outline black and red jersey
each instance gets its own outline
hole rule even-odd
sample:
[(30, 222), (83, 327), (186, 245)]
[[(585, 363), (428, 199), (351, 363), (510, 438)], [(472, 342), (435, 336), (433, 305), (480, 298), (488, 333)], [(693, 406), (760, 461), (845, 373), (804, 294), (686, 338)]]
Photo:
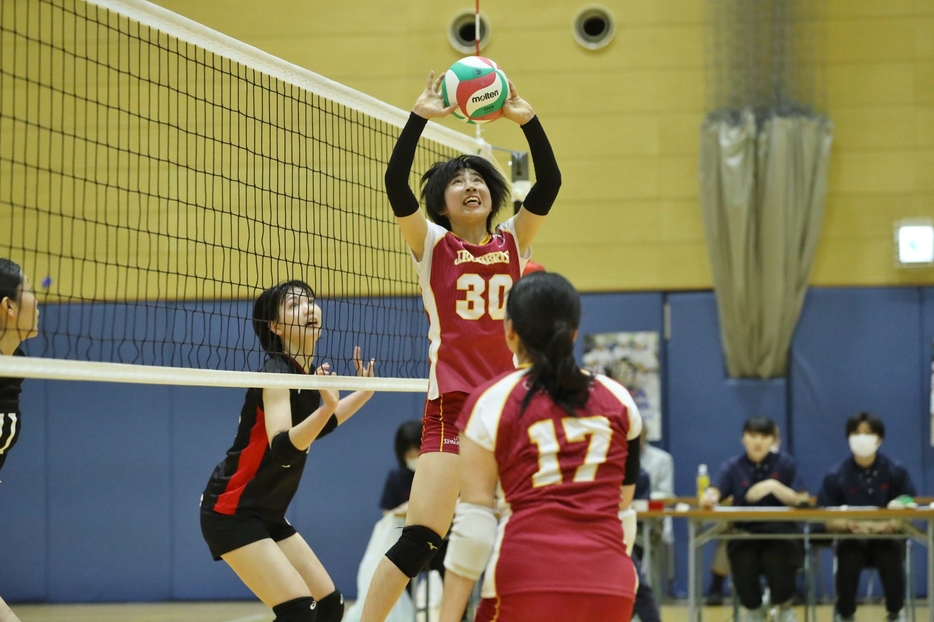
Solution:
[[(236, 437), (224, 460), (217, 465), (203, 493), (201, 505), (202, 509), (228, 515), (246, 515), (270, 521), (280, 520), (283, 516), (300, 483), (306, 459), (307, 451), (292, 464), (284, 466), (272, 460), (266, 429), (262, 389), (252, 388), (247, 391)], [(302, 422), (320, 406), (321, 399), (319, 391), (292, 389), (290, 395), (293, 427)], [(306, 373), (298, 363), (285, 354), (269, 354), (262, 371), (269, 373)], [(325, 436), (337, 426), (336, 417), (332, 416), (317, 438)]]
[[(2, 377), (0, 381), (0, 468), (2, 468), (8, 453), (17, 442), (21, 429), (20, 395), (23, 378), (16, 378)], [(24, 356), (24, 352), (19, 348), (14, 351), (13, 356)]]

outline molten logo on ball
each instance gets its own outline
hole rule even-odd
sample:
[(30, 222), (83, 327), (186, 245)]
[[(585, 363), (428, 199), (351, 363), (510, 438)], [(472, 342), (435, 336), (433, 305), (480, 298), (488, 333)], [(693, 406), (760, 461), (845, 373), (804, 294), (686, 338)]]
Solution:
[(471, 98), (471, 103), (476, 103), (483, 102), (487, 100), (497, 98), (499, 95), (499, 90), (476, 95)]
[(456, 62), (445, 74), (441, 89), (441, 95), (446, 106), (456, 103), (457, 107), (453, 113), (455, 117), (468, 123), (485, 123), (499, 118), (502, 114), (502, 108), (508, 96), (508, 82), (504, 73), (494, 61), (481, 56), (471, 56)]

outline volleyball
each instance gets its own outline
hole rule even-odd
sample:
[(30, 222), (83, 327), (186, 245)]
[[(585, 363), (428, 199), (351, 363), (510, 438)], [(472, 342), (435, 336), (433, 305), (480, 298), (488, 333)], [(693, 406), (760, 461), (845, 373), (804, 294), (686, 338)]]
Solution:
[(456, 102), (457, 106), (452, 115), (468, 123), (485, 123), (499, 118), (502, 114), (502, 108), (509, 95), (508, 81), (505, 74), (495, 62), (487, 58), (478, 56), (470, 56), (456, 62), (446, 71), (441, 88), (441, 95), (446, 107)]

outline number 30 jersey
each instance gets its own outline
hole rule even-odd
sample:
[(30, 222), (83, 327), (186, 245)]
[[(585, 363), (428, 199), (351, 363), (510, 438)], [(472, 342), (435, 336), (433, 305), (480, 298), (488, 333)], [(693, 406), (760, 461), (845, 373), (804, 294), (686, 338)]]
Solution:
[(513, 356), (506, 345), (503, 330), (506, 296), (513, 283), (519, 278), (531, 252), (524, 257), (519, 256), (514, 219), (510, 219), (498, 226), (495, 232), (480, 245), (468, 243), (443, 227), (429, 221), (422, 260), (416, 262), (424, 305), (429, 321), (429, 358), (430, 366), (428, 399), (436, 399), (443, 393), (458, 392), (469, 393), (481, 384), (502, 373), (514, 369)]
[(638, 437), (643, 423), (634, 402), (625, 387), (602, 375), (594, 375), (587, 404), (571, 417), (544, 392), (537, 392), (523, 413), (522, 404), (528, 390), (527, 369), (514, 371), (478, 388), (465, 403), (458, 421), (461, 435), (495, 454), (503, 497), (496, 543), (485, 574), (482, 595), (486, 599), (515, 593), (553, 591), (634, 597), (636, 586), (635, 568), (626, 552), (619, 512), (621, 488), (625, 473), (629, 441)]

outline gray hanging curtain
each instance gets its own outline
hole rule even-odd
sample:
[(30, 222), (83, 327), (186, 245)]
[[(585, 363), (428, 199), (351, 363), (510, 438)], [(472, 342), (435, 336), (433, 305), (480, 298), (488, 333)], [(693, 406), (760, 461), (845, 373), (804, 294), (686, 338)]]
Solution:
[(729, 376), (768, 378), (786, 374), (789, 346), (805, 295), (819, 235), (827, 188), (827, 171), (833, 132), (831, 121), (819, 115), (795, 113), (784, 116), (776, 114), (757, 122), (756, 114), (748, 108), (733, 116), (708, 118), (701, 130), (700, 161), (701, 201), (721, 325), (721, 337)]
[(708, 116), (700, 131), (700, 194), (728, 374), (732, 377), (771, 378), (786, 374), (789, 346), (803, 303), (817, 245), (827, 189), (827, 171), (833, 132), (831, 121), (814, 111), (820, 110), (823, 90), (823, 51), (824, 0), (707, 0), (706, 90)]

